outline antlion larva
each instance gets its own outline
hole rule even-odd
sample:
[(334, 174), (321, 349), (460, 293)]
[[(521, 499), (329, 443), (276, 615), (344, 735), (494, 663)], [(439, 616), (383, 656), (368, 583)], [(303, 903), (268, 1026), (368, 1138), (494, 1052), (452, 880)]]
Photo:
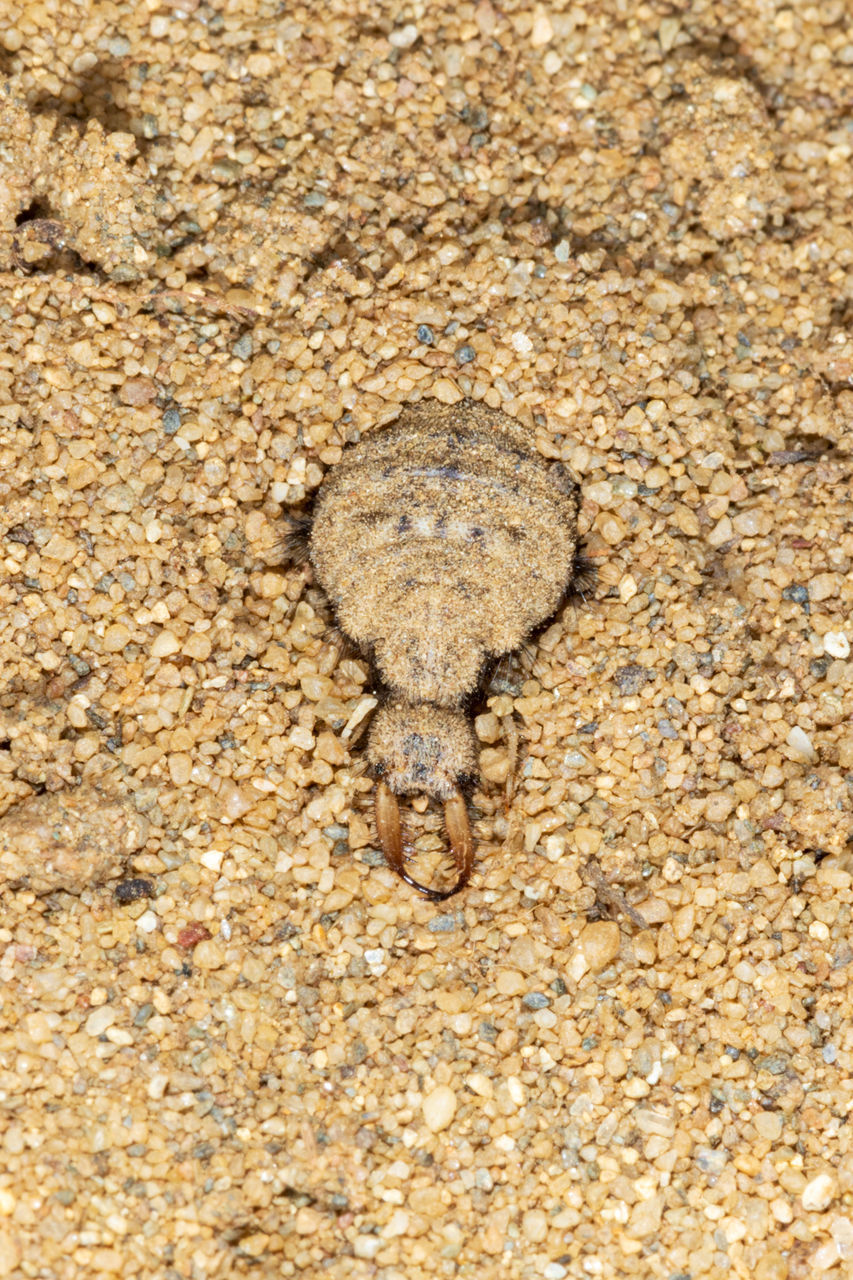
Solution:
[[(527, 429), (506, 415), (470, 401), (450, 407), (429, 403), (405, 409), (396, 422), (347, 447), (319, 488), (313, 515), (309, 554), (317, 577), (333, 606), (339, 627), (371, 661), (382, 696), (368, 734), (367, 759), (377, 780), (375, 809), (378, 834), (388, 863), (410, 886), (434, 900), (448, 898), (469, 880), (475, 855), (464, 792), (477, 774), (477, 750), (467, 709), (495, 659), (518, 648), (530, 633), (558, 609), (570, 590), (578, 563), (578, 489), (560, 463), (549, 463), (539, 454)], [(420, 884), (406, 872), (398, 796), (424, 793), (443, 802), (448, 840), (459, 873), (453, 887), (443, 891)]]

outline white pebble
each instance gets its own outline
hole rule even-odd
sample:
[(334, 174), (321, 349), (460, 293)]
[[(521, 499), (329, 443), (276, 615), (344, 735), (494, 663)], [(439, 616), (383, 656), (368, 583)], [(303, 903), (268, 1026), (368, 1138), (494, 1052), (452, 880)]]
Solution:
[(225, 962), (225, 955), (222, 948), (215, 939), (204, 939), (198, 943), (193, 952), (193, 963), (196, 968), (203, 970), (214, 970), (222, 967)]
[(621, 581), (619, 585), (619, 594), (621, 602), (627, 604), (637, 593), (638, 589), (636, 581), (631, 574), (627, 574)]
[(180, 648), (180, 643), (176, 636), (171, 632), (167, 630), (162, 630), (151, 644), (150, 652), (153, 657), (161, 658), (169, 656), (177, 652)]
[(805, 762), (810, 763), (816, 762), (818, 758), (817, 753), (808, 735), (798, 726), (794, 726), (790, 731), (786, 740), (787, 744), (792, 751)]
[(116, 1016), (116, 1011), (108, 1006), (101, 1006), (93, 1011), (86, 1020), (85, 1027), (86, 1033), (93, 1037), (99, 1036), (114, 1023)]
[(821, 1276), (832, 1270), (839, 1259), (839, 1252), (835, 1240), (829, 1240), (814, 1251), (809, 1258), (810, 1270), (812, 1275)]
[(520, 1107), (524, 1105), (526, 1101), (526, 1094), (524, 1086), (517, 1076), (509, 1076), (506, 1081), (507, 1091), (512, 1101), (516, 1107)]
[(531, 340), (527, 334), (521, 331), (515, 331), (511, 337), (511, 345), (518, 354), (524, 356), (530, 354), (533, 345)]
[(148, 1097), (152, 1100), (158, 1100), (162, 1099), (166, 1092), (169, 1084), (169, 1076), (164, 1073), (156, 1073), (150, 1078), (147, 1088)]
[(393, 30), (388, 37), (389, 43), (396, 48), (409, 48), (418, 38), (419, 33), (417, 27), (413, 24), (409, 23), (400, 28)]
[(534, 12), (534, 18), (531, 36), (531, 43), (534, 48), (539, 48), (549, 43), (554, 36), (554, 29), (547, 14), (541, 6), (537, 6)]
[(147, 933), (151, 933), (158, 927), (159, 921), (158, 917), (152, 910), (147, 910), (140, 916), (136, 922), (137, 928)]
[(827, 632), (823, 638), (824, 649), (826, 653), (835, 658), (842, 659), (846, 659), (850, 653), (850, 643), (845, 633), (839, 631), (837, 632)]
[(357, 1236), (353, 1246), (353, 1251), (356, 1257), (367, 1260), (372, 1260), (382, 1246), (382, 1241), (379, 1236), (365, 1233)]
[(341, 739), (344, 743), (349, 739), (357, 726), (378, 704), (378, 698), (367, 694), (358, 702), (341, 734)]
[(658, 31), (658, 37), (663, 51), (668, 52), (672, 49), (680, 29), (680, 22), (678, 17), (667, 17), (662, 19)]
[(806, 1186), (802, 1193), (802, 1207), (808, 1212), (821, 1212), (828, 1208), (837, 1193), (837, 1182), (833, 1175), (827, 1172), (823, 1172), (814, 1177)]
[(853, 1224), (847, 1217), (835, 1217), (830, 1226), (830, 1232), (837, 1247), (840, 1256), (845, 1259), (853, 1259)]
[(566, 971), (571, 980), (576, 983), (580, 982), (583, 977), (586, 973), (589, 967), (588, 963), (581, 945), (577, 944), (571, 951), (566, 967)]
[(492, 1082), (484, 1073), (478, 1072), (472, 1072), (466, 1079), (466, 1085), (478, 1096), (485, 1098), (491, 1098), (493, 1095), (493, 1086)]
[(431, 1132), (436, 1133), (446, 1128), (452, 1121), (457, 1108), (457, 1102), (455, 1093), (449, 1086), (439, 1085), (428, 1093), (424, 1098), (422, 1105), (424, 1120)]
[(407, 1235), (410, 1221), (409, 1214), (405, 1209), (397, 1208), (392, 1214), (391, 1218), (382, 1230), (382, 1236), (387, 1239)]

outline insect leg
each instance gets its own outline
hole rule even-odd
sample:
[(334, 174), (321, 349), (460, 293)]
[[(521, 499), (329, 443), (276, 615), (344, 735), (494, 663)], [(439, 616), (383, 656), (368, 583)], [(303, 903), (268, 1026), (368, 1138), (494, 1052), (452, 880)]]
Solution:
[(450, 845), (458, 870), (458, 879), (454, 888), (441, 896), (448, 897), (462, 889), (468, 882), (473, 868), (474, 858), (474, 846), (465, 798), (460, 791), (456, 790), (453, 796), (445, 802), (445, 823)]

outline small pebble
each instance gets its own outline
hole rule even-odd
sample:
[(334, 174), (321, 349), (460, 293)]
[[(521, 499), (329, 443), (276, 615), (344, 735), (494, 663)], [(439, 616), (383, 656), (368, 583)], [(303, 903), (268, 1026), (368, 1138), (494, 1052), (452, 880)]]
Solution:
[(759, 1259), (754, 1272), (755, 1280), (789, 1280), (790, 1272), (787, 1257), (776, 1248), (769, 1248)]
[(533, 23), (531, 34), (531, 43), (534, 48), (540, 48), (550, 42), (554, 36), (554, 29), (546, 11), (541, 5), (537, 5), (534, 10)]
[(16, 1232), (3, 1226), (0, 1230), (0, 1277), (14, 1276), (22, 1260), (22, 1248)]
[(87, 1019), (85, 1025), (85, 1032), (92, 1037), (98, 1037), (115, 1022), (117, 1014), (114, 1009), (106, 1005), (94, 1010)]
[(82, 459), (80, 460), (72, 460), (69, 464), (67, 471), (67, 481), (70, 488), (74, 491), (81, 490), (93, 482), (97, 477), (98, 473), (95, 467), (88, 460)]
[(754, 1123), (756, 1130), (760, 1137), (773, 1142), (777, 1141), (781, 1135), (782, 1129), (782, 1115), (778, 1112), (762, 1112), (755, 1116)]
[(201, 970), (214, 970), (222, 967), (225, 962), (225, 953), (220, 944), (215, 939), (205, 939), (198, 943), (193, 952), (193, 964)]
[(493, 1096), (493, 1084), (490, 1078), (479, 1072), (473, 1072), (466, 1077), (466, 1084), (474, 1093), (481, 1097), (488, 1098)]
[(119, 391), (119, 399), (127, 406), (140, 407), (148, 404), (156, 397), (157, 391), (156, 384), (149, 378), (143, 377), (127, 378), (121, 385)]
[(638, 589), (636, 581), (633, 576), (629, 574), (622, 579), (619, 585), (619, 597), (623, 604), (627, 604), (637, 595)]
[(581, 826), (575, 826), (572, 832), (572, 839), (574, 846), (581, 855), (588, 856), (595, 856), (601, 847), (602, 835), (600, 831), (593, 828)]
[(177, 936), (177, 945), (185, 950), (190, 950), (196, 947), (200, 943), (211, 938), (211, 933), (207, 926), (200, 922), (194, 922), (180, 929)]
[(522, 1216), (521, 1225), (522, 1234), (530, 1243), (539, 1244), (545, 1241), (548, 1235), (548, 1222), (546, 1214), (542, 1210), (535, 1209), (526, 1211)]
[(183, 652), (185, 656), (200, 662), (204, 662), (210, 657), (212, 650), (212, 642), (209, 636), (205, 634), (193, 633), (186, 640), (183, 645)]
[(718, 1148), (714, 1149), (700, 1146), (695, 1149), (694, 1158), (698, 1166), (703, 1172), (716, 1177), (722, 1172), (729, 1160), (729, 1155), (725, 1149)]
[(446, 933), (451, 932), (460, 927), (460, 922), (455, 914), (447, 914), (438, 916), (430, 920), (427, 926), (428, 930), (433, 933)]
[(621, 940), (619, 926), (613, 921), (599, 921), (588, 924), (581, 933), (580, 942), (583, 955), (588, 967), (593, 973), (597, 973), (613, 962), (619, 953)]
[(367, 1234), (359, 1234), (355, 1239), (353, 1250), (355, 1257), (366, 1260), (372, 1260), (383, 1246), (383, 1240), (379, 1236)]
[(632, 696), (641, 691), (649, 681), (654, 679), (654, 674), (647, 669), (637, 664), (633, 663), (618, 668), (614, 674), (613, 680), (622, 696)]
[(457, 1108), (457, 1101), (455, 1093), (449, 1086), (439, 1085), (432, 1090), (424, 1097), (422, 1105), (424, 1121), (427, 1127), (434, 1133), (440, 1132), (449, 1126), (453, 1119)]
[(121, 652), (130, 641), (131, 633), (128, 627), (122, 623), (115, 623), (106, 629), (103, 639), (103, 647), (107, 653)]
[(804, 586), (797, 584), (784, 588), (782, 592), (782, 597), (787, 600), (800, 604), (804, 612), (809, 613), (810, 607), (809, 590)]
[(816, 763), (818, 755), (808, 734), (798, 726), (793, 726), (788, 734), (786, 741), (788, 745), (797, 757), (807, 763)]
[(808, 1212), (822, 1212), (828, 1208), (838, 1193), (837, 1179), (832, 1173), (824, 1172), (819, 1174), (809, 1181), (803, 1190), (801, 1198), (803, 1209)]
[(726, 820), (732, 812), (736, 803), (736, 797), (728, 792), (712, 792), (706, 797), (705, 806), (705, 816), (709, 822), (721, 822)]
[(433, 387), (435, 398), (444, 404), (449, 405), (457, 404), (463, 397), (462, 393), (453, 381), (445, 377), (437, 380)]
[(408, 23), (403, 26), (395, 29), (390, 32), (388, 39), (392, 47), (405, 49), (411, 47), (417, 40), (419, 36), (419, 32), (417, 26), (412, 23)]
[(496, 975), (496, 987), (499, 993), (504, 996), (520, 995), (525, 991), (527, 983), (523, 974), (516, 970), (504, 969)]
[(159, 658), (164, 658), (176, 653), (180, 650), (180, 643), (174, 633), (164, 628), (155, 638), (150, 646), (150, 652), (152, 657)]
[(187, 753), (177, 752), (170, 755), (168, 759), (168, 767), (171, 780), (177, 786), (185, 786), (190, 780), (192, 769), (192, 759)]
[(840, 631), (834, 632), (826, 632), (823, 638), (825, 652), (832, 657), (843, 660), (848, 658), (850, 654), (850, 643), (848, 638), (845, 633)]

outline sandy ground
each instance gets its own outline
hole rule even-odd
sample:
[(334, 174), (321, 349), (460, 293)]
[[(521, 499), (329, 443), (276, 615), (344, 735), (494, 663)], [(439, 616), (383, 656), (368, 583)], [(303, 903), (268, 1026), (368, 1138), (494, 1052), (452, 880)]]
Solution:
[[(0, 7), (0, 869), (0, 1277), (187, 1279), (230, 1276), (656, 1278), (848, 1276), (853, 1265), (851, 736), (853, 344), (853, 46), (846, 0), (662, 3), (211, 3), (3, 3)], [(478, 862), (469, 890), (444, 906), (421, 901), (386, 868), (375, 846), (360, 734), (373, 701), (366, 664), (342, 650), (309, 569), (277, 558), (287, 508), (303, 506), (346, 444), (423, 398), (484, 400), (527, 424), (544, 456), (565, 461), (583, 483), (582, 531), (600, 579), (588, 605), (567, 610), (488, 692), (477, 721), (483, 782), (473, 795)], [(423, 859), (441, 844), (437, 813), (409, 814)], [(514, 797), (505, 801), (511, 715), (521, 744)]]

